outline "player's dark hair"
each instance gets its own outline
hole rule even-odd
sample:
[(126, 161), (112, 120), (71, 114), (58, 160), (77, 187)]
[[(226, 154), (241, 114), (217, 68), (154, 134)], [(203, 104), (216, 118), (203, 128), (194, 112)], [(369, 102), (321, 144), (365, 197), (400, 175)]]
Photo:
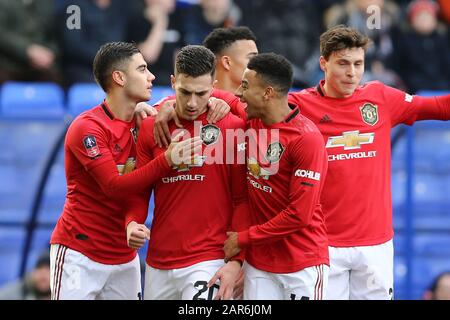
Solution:
[(365, 52), (370, 43), (370, 39), (365, 35), (364, 35), (357, 30), (353, 28), (348, 27), (344, 25), (339, 25), (329, 29), (320, 36), (320, 51), (322, 56), (327, 60), (333, 52), (344, 49), (359, 48), (363, 48)]
[(214, 78), (216, 62), (215, 56), (210, 50), (203, 46), (199, 45), (187, 45), (180, 50), (176, 56), (175, 61), (175, 75), (180, 74), (184, 74), (191, 77), (198, 77), (206, 74), (210, 74)]
[(104, 91), (107, 92), (111, 84), (112, 79), (111, 76), (113, 71), (118, 70), (122, 70), (125, 68), (124, 64), (135, 54), (140, 52), (135, 43), (121, 42), (110, 42), (102, 45), (96, 54), (93, 64), (93, 72), (95, 79)]
[(283, 56), (278, 54), (272, 53), (261, 53), (251, 58), (248, 64), (247, 68), (254, 71), (269, 85), (273, 87), (278, 91), (284, 95), (287, 94), (293, 83), (293, 69), (291, 63)]
[(230, 46), (235, 42), (239, 40), (252, 40), (256, 43), (257, 38), (249, 28), (244, 26), (237, 26), (239, 27), (221, 28), (217, 28), (210, 32), (203, 42), (203, 45), (209, 49), (215, 54), (217, 55), (222, 53), (224, 49), (228, 48)]

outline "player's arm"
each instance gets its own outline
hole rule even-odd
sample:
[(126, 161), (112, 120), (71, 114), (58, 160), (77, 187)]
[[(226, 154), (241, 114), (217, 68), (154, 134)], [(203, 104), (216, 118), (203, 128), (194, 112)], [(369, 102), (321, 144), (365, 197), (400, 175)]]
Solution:
[(120, 175), (112, 155), (107, 135), (100, 127), (90, 123), (84, 123), (80, 121), (73, 126), (69, 131), (66, 143), (68, 143), (69, 148), (92, 176), (96, 181), (103, 192), (111, 197), (127, 197), (130, 193), (143, 191), (159, 179), (169, 172), (175, 158), (173, 155), (181, 150), (187, 162), (194, 152), (199, 152), (201, 146), (201, 142), (198, 138), (188, 139), (182, 142), (174, 141), (164, 154), (162, 154), (140, 168), (124, 175)]
[[(240, 248), (244, 248), (250, 244), (259, 245), (276, 241), (298, 231), (302, 228), (308, 227), (311, 223), (313, 213), (319, 204), (320, 194), (325, 176), (327, 164), (326, 153), (324, 148), (322, 136), (317, 132), (311, 132), (303, 135), (291, 143), (290, 148), (290, 159), (294, 165), (289, 187), (289, 203), (286, 208), (264, 224), (252, 226), (248, 230), (237, 233), (238, 244)], [(304, 174), (309, 171), (311, 174)]]
[[(233, 144), (234, 148), (233, 152), (235, 155), (235, 160), (231, 166), (231, 189), (233, 205), (233, 214), (231, 230), (236, 231), (242, 231), (246, 230), (251, 226), (250, 215), (250, 211), (246, 178), (245, 149), (242, 145), (246, 142), (239, 138), (245, 136), (244, 132), (246, 125), (242, 119), (237, 119), (236, 122), (234, 142)], [(245, 258), (245, 250), (242, 250), (230, 260), (237, 260), (242, 264)]]
[(151, 187), (149, 190), (144, 192), (138, 193), (131, 195), (129, 199), (127, 199), (127, 208), (125, 216), (125, 229), (127, 242), (128, 246), (134, 249), (139, 249), (144, 245), (146, 240), (149, 240), (150, 236), (150, 230), (145, 226), (145, 222), (147, 217), (148, 207), (149, 202), (151, 193)]
[[(149, 240), (150, 234), (150, 230), (145, 225), (148, 214), (149, 201), (153, 188), (152, 186), (142, 192), (133, 194), (127, 199), (127, 204), (125, 218), (125, 228), (128, 246), (135, 249), (138, 249), (144, 245), (146, 240)], [(136, 147), (137, 153), (137, 169), (149, 163), (154, 159), (153, 152), (153, 148), (155, 147), (153, 138), (151, 135), (152, 131), (148, 121), (144, 121), (140, 134), (138, 138)]]
[(384, 99), (389, 107), (391, 115), (392, 127), (400, 123), (404, 123), (410, 125), (419, 120), (450, 120), (450, 95), (430, 97), (426, 97), (414, 95), (410, 95), (400, 90), (384, 85), (380, 85)]
[(247, 105), (244, 103), (240, 101), (239, 97), (238, 97), (232, 93), (222, 90), (215, 89), (213, 95), (214, 96), (223, 100), (230, 106), (230, 112), (241, 119), (245, 121), (247, 121), (247, 114), (245, 110)]

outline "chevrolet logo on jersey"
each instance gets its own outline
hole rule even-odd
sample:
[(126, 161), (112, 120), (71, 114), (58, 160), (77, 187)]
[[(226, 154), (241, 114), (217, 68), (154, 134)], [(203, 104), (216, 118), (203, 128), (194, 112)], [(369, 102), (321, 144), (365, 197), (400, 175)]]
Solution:
[(257, 179), (261, 178), (267, 180), (269, 179), (270, 175), (272, 175), (272, 173), (268, 171), (263, 168), (261, 168), (260, 164), (257, 162), (255, 158), (251, 158), (247, 159), (247, 167), (248, 171), (251, 175)]
[(172, 166), (174, 167), (172, 168), (178, 171), (178, 172), (189, 171), (191, 167), (199, 167), (203, 166), (204, 162), (205, 162), (206, 156), (195, 155), (195, 156), (192, 163), (186, 163), (182, 162), (181, 164)]
[(373, 143), (374, 139), (375, 133), (368, 133), (360, 134), (358, 129), (355, 131), (351, 131), (343, 132), (343, 136), (337, 136), (329, 137), (325, 148), (342, 147), (346, 150), (359, 149), (362, 144), (369, 144)]

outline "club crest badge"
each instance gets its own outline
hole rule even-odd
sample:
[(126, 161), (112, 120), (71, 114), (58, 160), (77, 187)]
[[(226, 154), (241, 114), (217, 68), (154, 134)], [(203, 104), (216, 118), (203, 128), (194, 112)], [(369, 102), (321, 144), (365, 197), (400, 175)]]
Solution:
[(364, 105), (360, 107), (360, 110), (362, 118), (365, 123), (369, 125), (375, 125), (378, 121), (378, 108), (377, 106), (370, 103), (365, 103)]
[(279, 161), (285, 149), (283, 145), (282, 144), (278, 142), (274, 142), (269, 145), (266, 154), (266, 160), (270, 163), (275, 163)]
[(210, 145), (214, 143), (219, 139), (220, 134), (220, 130), (217, 126), (210, 124), (201, 127), (200, 137), (205, 145)]

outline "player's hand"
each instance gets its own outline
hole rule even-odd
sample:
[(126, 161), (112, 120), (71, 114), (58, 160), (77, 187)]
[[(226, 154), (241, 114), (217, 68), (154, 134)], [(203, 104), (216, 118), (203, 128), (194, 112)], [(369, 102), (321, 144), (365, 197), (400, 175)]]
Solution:
[(236, 232), (227, 232), (228, 239), (224, 242), (224, 245), (223, 249), (225, 253), (225, 261), (227, 261), (232, 257), (239, 253), (240, 249), (238, 243), (238, 233)]
[(130, 248), (136, 249), (140, 249), (145, 243), (145, 241), (150, 239), (150, 230), (143, 224), (138, 224), (137, 222), (133, 221), (127, 225), (127, 243)]
[(224, 100), (213, 97), (211, 97), (210, 96), (208, 105), (209, 109), (206, 120), (210, 123), (214, 123), (220, 120), (226, 116), (229, 112), (231, 108), (230, 107)]
[(159, 147), (166, 147), (170, 144), (171, 140), (171, 135), (169, 129), (168, 123), (172, 120), (174, 120), (177, 127), (182, 128), (183, 127), (179, 120), (175, 110), (176, 100), (166, 100), (161, 106), (154, 123), (154, 127), (153, 131), (155, 141)]
[(159, 3), (161, 2), (155, 2), (148, 6), (147, 6), (144, 12), (144, 16), (153, 26), (161, 24), (167, 25), (169, 21), (170, 8), (171, 7), (163, 3), (165, 3), (166, 2)]
[(180, 142), (182, 136), (185, 134), (185, 130), (177, 134), (173, 139), (165, 153), (166, 158), (170, 166), (185, 164), (191, 164), (195, 162), (194, 158), (202, 153), (202, 145), (203, 141), (198, 137), (190, 138)]
[(219, 279), (220, 283), (219, 291), (213, 299), (216, 300), (229, 300), (233, 298), (233, 292), (237, 278), (238, 278), (241, 267), (240, 263), (237, 261), (229, 261), (223, 266), (218, 270), (208, 283), (208, 288), (215, 284)]
[(147, 116), (155, 116), (159, 113), (156, 109), (145, 102), (141, 102), (137, 104), (135, 109), (136, 123), (137, 128), (139, 129), (143, 120), (147, 118)]
[(241, 269), (235, 283), (233, 294), (233, 299), (236, 300), (241, 300), (243, 299), (244, 281), (244, 277), (245, 275), (243, 269)]
[(52, 50), (46, 47), (42, 46), (38, 44), (32, 44), (27, 47), (26, 51), (30, 64), (34, 67), (41, 70), (45, 70), (51, 67), (55, 60), (55, 55)]

